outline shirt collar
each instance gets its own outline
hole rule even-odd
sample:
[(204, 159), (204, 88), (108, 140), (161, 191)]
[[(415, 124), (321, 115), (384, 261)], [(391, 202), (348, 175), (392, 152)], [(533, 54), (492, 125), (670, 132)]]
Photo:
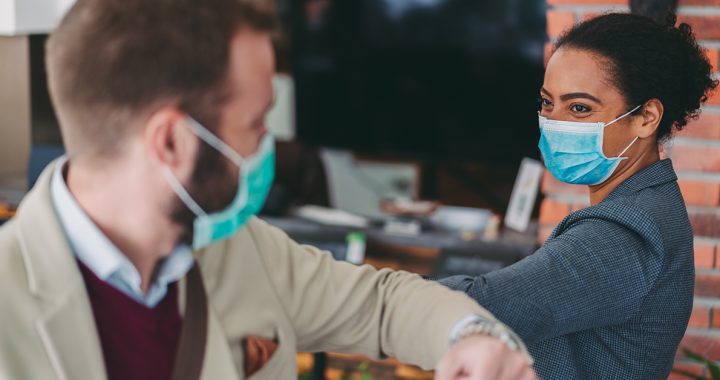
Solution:
[(67, 164), (67, 158), (63, 157), (56, 167), (51, 181), (51, 197), (60, 221), (75, 256), (99, 278), (110, 283), (137, 300), (149, 306), (153, 306), (162, 299), (167, 289), (167, 285), (184, 277), (187, 272), (193, 264), (192, 250), (186, 245), (178, 245), (170, 255), (161, 264), (155, 279), (147, 295), (142, 292), (140, 286), (141, 282), (139, 272), (127, 258), (102, 232), (82, 209), (70, 192), (64, 180), (63, 171)]

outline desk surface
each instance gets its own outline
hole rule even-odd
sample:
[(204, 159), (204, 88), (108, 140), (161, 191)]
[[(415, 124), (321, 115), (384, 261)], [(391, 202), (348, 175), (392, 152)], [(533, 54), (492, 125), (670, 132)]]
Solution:
[(438, 259), (442, 256), (451, 255), (484, 257), (488, 256), (509, 263), (516, 261), (533, 253), (537, 246), (535, 228), (531, 228), (527, 233), (521, 233), (510, 230), (502, 230), (497, 239), (491, 240), (476, 239), (468, 240), (462, 239), (460, 235), (441, 231), (427, 231), (415, 236), (389, 234), (378, 228), (367, 228), (363, 229), (323, 225), (314, 222), (292, 217), (285, 218), (263, 217), (263, 219), (281, 229), (294, 239), (320, 245), (327, 242), (343, 242), (349, 232), (363, 232), (367, 238), (367, 246), (365, 262), (379, 268), (401, 269), (428, 276), (437, 271)]

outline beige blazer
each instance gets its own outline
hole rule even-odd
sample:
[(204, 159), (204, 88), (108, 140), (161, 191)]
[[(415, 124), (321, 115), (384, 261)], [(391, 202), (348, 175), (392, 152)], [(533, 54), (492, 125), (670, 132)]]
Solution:
[[(373, 357), (394, 356), (405, 362), (431, 369), (446, 351), (451, 328), (465, 316), (474, 313), (491, 318), (490, 314), (462, 293), (452, 291), (410, 273), (381, 270), (334, 261), (330, 255), (311, 247), (298, 245), (279, 230), (256, 219), (234, 237), (195, 253), (205, 281), (210, 303), (208, 340), (202, 379), (243, 379), (241, 338), (251, 335), (277, 339), (280, 344), (274, 356), (252, 379), (296, 379), (295, 351), (326, 351), (360, 353)], [(104, 362), (90, 304), (81, 275), (51, 202), (50, 181), (54, 163), (47, 168), (34, 188), (23, 201), (15, 218), (0, 228), (0, 379), (66, 380), (106, 379)]]

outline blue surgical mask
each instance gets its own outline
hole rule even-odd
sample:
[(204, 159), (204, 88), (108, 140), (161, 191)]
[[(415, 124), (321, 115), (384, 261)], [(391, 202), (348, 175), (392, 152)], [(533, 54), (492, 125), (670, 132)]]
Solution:
[(200, 249), (220, 240), (230, 237), (246, 225), (250, 218), (259, 213), (265, 201), (274, 178), (274, 169), (275, 161), (274, 140), (270, 134), (265, 134), (256, 153), (248, 158), (244, 158), (213, 134), (192, 118), (188, 117), (186, 121), (191, 131), (209, 145), (217, 150), (238, 166), (239, 170), (237, 193), (233, 200), (225, 209), (208, 214), (194, 200), (168, 167), (164, 167), (163, 174), (174, 191), (181, 200), (195, 215), (192, 245), (194, 249)]
[(606, 124), (602, 122), (591, 123), (551, 120), (539, 115), (540, 138), (539, 146), (546, 168), (560, 181), (572, 184), (597, 185), (606, 181), (614, 172), (625, 157), (620, 157), (638, 140), (637, 136), (617, 157), (607, 158), (603, 152), (603, 144), (604, 128), (624, 118), (639, 109), (640, 105), (625, 114)]

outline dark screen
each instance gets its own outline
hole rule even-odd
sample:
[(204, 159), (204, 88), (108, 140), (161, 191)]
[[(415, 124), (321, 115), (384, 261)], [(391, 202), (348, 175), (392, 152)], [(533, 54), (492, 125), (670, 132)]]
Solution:
[(455, 158), (487, 161), (518, 162), (522, 156), (537, 157), (537, 99), (543, 72), (543, 47), (547, 38), (545, 30), (545, 2), (537, 0), (306, 0), (291, 2), (291, 65), (296, 84), (298, 135), (301, 140), (312, 145), (339, 147), (367, 153), (409, 155), (433, 158)]

